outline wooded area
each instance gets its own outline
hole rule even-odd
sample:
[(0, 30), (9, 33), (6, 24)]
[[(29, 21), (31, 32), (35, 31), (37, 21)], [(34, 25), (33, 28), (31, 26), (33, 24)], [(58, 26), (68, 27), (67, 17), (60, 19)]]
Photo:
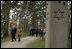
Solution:
[(7, 37), (10, 33), (10, 31), (13, 25), (15, 25), (18, 29), (18, 26), (21, 26), (23, 31), (23, 33), (25, 33), (29, 32), (30, 28), (45, 28), (46, 12), (46, 1), (1, 1), (1, 37)]
[[(23, 33), (28, 33), (30, 29), (30, 28), (34, 28), (37, 29), (37, 28), (42, 28), (42, 29), (45, 29), (45, 21), (46, 21), (46, 5), (47, 5), (46, 1), (1, 1), (1, 37), (6, 37), (10, 35), (11, 29), (14, 24), (18, 28), (20, 26), (22, 27), (22, 31)], [(70, 8), (69, 8), (69, 12), (68, 12), (69, 13), (69, 21), (68, 22), (69, 22), (69, 26), (70, 26), (69, 28), (71, 27), (71, 24), (70, 23), (71, 23), (71, 7), (70, 6), (71, 6), (71, 4), (68, 5)], [(70, 30), (70, 29), (69, 29)]]
[[(19, 43), (20, 39), (20, 37), (24, 37), (22, 38), (21, 39), (21, 43), (16, 47), (20, 47), (23, 46), (22, 44), (28, 44), (29, 41), (31, 44), (31, 41), (36, 40), (36, 42), (29, 46), (30, 47), (34, 47), (36, 45), (37, 47), (40, 43), (40, 46), (38, 47), (43, 47), (47, 48), (45, 47), (49, 48), (50, 47), (51, 49), (52, 45), (54, 47), (64, 47), (68, 45), (70, 48), (71, 32), (71, 1), (54, 1), (56, 2), (52, 1), (53, 2), (49, 1), (1, 1), (1, 40), (2, 46), (8, 47), (7, 46), (11, 44), (12, 44), (10, 47), (13, 45), (13, 39), (16, 41), (17, 39)], [(9, 40), (8, 42), (6, 42), (8, 45), (2, 44), (4, 43), (2, 42), (7, 40)], [(17, 29), (16, 32), (11, 32), (16, 30), (14, 29)], [(14, 44), (19, 44), (15, 42)], [(18, 34), (19, 32), (20, 34), (20, 35)], [(24, 40), (28, 39), (27, 40), (27, 41)], [(32, 28), (32, 33), (31, 31)], [(37, 39), (40, 39), (38, 40), (37, 41)], [(10, 41), (11, 40), (12, 40), (12, 42)], [(14, 26), (15, 28), (13, 28)], [(16, 39), (15, 37), (16, 35)], [(22, 28), (19, 28), (20, 27)], [(9, 42), (10, 42), (10, 43), (8, 43)], [(27, 45), (24, 45), (25, 46)]]

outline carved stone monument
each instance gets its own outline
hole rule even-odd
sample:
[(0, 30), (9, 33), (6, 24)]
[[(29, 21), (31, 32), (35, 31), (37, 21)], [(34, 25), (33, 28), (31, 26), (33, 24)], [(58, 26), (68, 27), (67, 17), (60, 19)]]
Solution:
[(47, 14), (46, 19), (47, 17), (46, 24), (46, 34), (45, 47), (48, 48), (67, 48), (68, 44), (68, 2), (66, 1), (48, 1), (47, 10), (46, 16)]

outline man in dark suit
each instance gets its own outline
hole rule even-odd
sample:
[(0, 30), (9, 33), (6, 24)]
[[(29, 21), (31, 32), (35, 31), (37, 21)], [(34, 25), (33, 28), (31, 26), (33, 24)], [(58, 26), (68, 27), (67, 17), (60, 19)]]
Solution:
[(15, 37), (17, 29), (14, 27), (11, 29), (12, 41), (12, 43), (15, 39), (16, 42), (16, 38)]

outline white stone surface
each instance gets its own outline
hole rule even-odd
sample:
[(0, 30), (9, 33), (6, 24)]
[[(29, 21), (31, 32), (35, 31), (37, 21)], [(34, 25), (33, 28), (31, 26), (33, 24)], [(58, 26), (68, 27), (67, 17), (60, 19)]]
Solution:
[[(48, 1), (48, 5), (47, 8), (48, 6), (47, 10), (47, 14), (45, 15), (47, 15), (46, 26), (46, 40), (45, 47), (48, 48), (67, 48), (68, 42), (67, 44), (68, 41), (68, 37), (67, 39), (68, 35), (68, 15), (67, 11), (68, 13), (67, 9), (68, 11), (67, 1), (64, 2), (66, 3), (64, 6), (63, 2), (65, 1), (61, 1), (61, 3), (58, 2), (60, 1)], [(60, 12), (64, 12), (65, 13), (60, 13)], [(59, 9), (60, 9), (60, 10), (59, 11)], [(54, 12), (55, 12), (55, 13), (54, 14)]]

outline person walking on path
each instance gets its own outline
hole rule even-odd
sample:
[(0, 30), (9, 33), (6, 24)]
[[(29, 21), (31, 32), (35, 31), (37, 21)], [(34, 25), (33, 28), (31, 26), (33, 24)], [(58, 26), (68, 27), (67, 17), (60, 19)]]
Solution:
[(17, 29), (16, 29), (14, 25), (11, 30), (12, 42), (15, 40), (16, 42), (16, 38), (15, 37)]
[(22, 28), (20, 26), (18, 29), (18, 33), (17, 31), (18, 35), (18, 42), (22, 41), (20, 39), (22, 31)]

